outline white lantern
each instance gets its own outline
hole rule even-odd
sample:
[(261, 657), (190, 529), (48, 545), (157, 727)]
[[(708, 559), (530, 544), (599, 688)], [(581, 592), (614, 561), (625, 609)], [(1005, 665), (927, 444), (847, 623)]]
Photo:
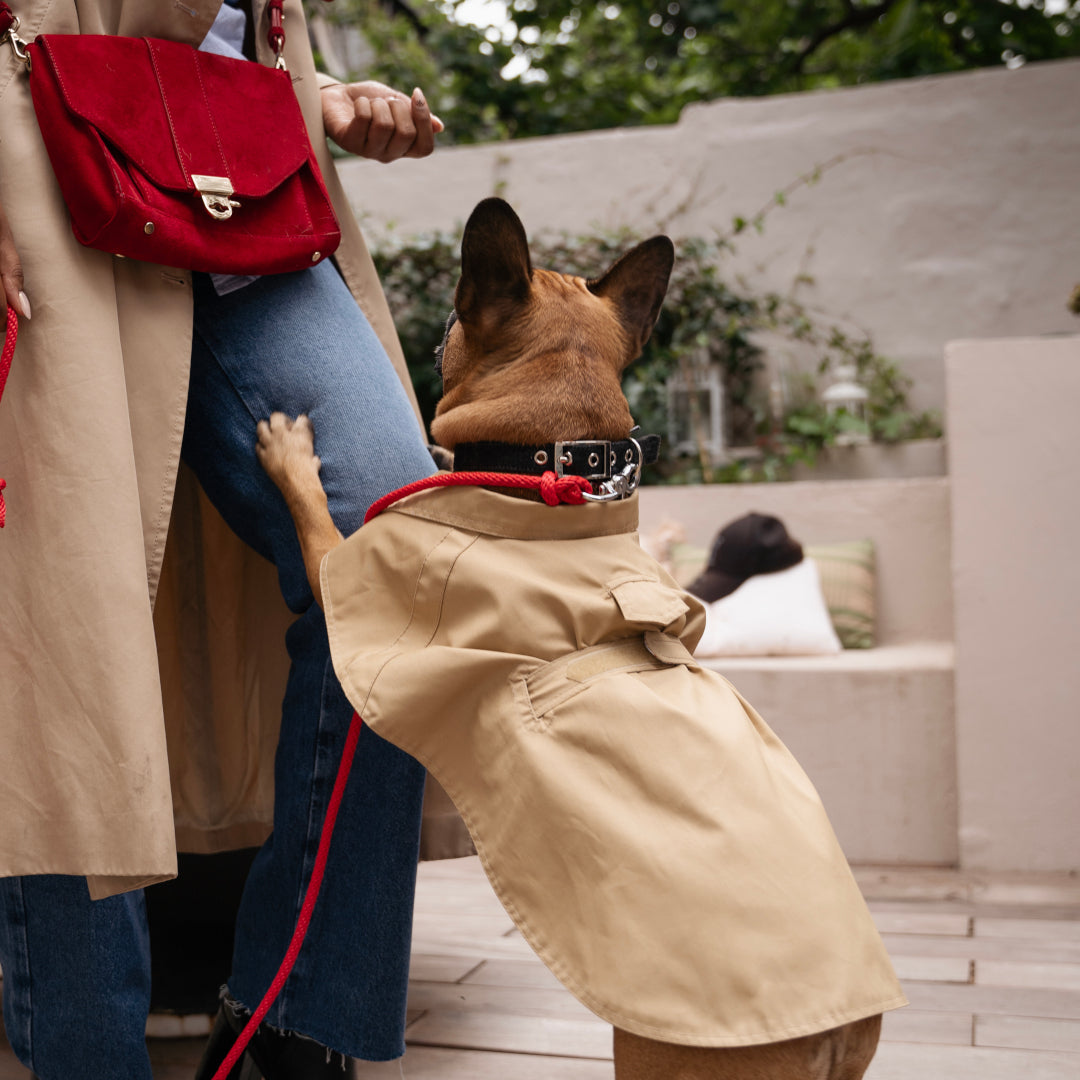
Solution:
[(724, 394), (721, 368), (715, 364), (693, 364), (689, 371), (679, 370), (669, 378), (666, 384), (668, 415), (668, 441), (676, 453), (699, 457), (703, 454), (714, 466), (725, 460), (725, 443), (723, 431)]
[(837, 445), (848, 446), (868, 443), (870, 439), (867, 409), (868, 391), (857, 382), (857, 367), (853, 364), (838, 365), (835, 371), (836, 381), (826, 388), (822, 395), (822, 399), (829, 413), (834, 414), (843, 410), (853, 422), (853, 426), (838, 433), (835, 441)]

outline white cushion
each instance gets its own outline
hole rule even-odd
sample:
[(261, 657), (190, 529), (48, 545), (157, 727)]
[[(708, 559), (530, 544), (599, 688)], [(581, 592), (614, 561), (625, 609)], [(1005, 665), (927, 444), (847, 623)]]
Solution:
[(834, 629), (822, 593), (817, 567), (812, 559), (804, 558), (799, 564), (784, 571), (752, 576), (729, 595), (706, 605), (706, 629), (695, 652), (699, 656), (824, 655), (842, 652), (842, 647)]

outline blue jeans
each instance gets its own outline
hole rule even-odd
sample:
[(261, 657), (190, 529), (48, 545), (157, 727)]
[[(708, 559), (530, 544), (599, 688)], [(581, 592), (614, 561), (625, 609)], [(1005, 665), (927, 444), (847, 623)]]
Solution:
[[(286, 637), (291, 663), (276, 759), (274, 829), (251, 869), (239, 911), (230, 993), (253, 1010), (273, 978), (293, 931), (352, 711), (332, 671), (323, 613), (313, 601), (291, 519), (279, 493), (256, 462), (254, 424), (275, 410), (312, 416), (331, 514), (345, 536), (360, 526), (367, 508), (378, 496), (435, 471), (408, 401), (385, 352), (331, 264), (266, 278), (219, 298), (206, 278), (197, 275), (191, 381), (183, 454), (218, 510), (241, 538), (276, 564), (284, 598), (297, 616)], [(404, 1053), (405, 999), (424, 772), (416, 762), (364, 728), (339, 816), (324, 883), (303, 950), (267, 1021), (354, 1057), (387, 1061)], [(7, 1036), (20, 1059), (44, 1080), (150, 1080), (143, 1035), (149, 996), (149, 956), (143, 898), (138, 892), (91, 903), (82, 878), (40, 876), (0, 879), (0, 944)]]

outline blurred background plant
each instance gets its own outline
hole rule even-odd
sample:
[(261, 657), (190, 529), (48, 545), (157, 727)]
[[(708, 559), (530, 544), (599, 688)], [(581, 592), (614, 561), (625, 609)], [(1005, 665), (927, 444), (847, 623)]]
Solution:
[[(853, 335), (813, 314), (795, 295), (754, 291), (722, 274), (723, 258), (734, 249), (733, 237), (748, 227), (746, 219), (736, 218), (729, 234), (716, 238), (689, 237), (677, 241), (677, 257), (664, 307), (643, 356), (626, 371), (622, 384), (635, 419), (644, 430), (665, 436), (660, 466), (647, 472), (648, 481), (675, 483), (784, 479), (796, 463), (813, 464), (820, 450), (834, 444), (839, 436), (865, 423), (867, 436), (880, 443), (941, 435), (936, 415), (911, 411), (907, 399), (910, 382), (895, 362), (877, 354), (868, 335)], [(432, 361), (452, 308), (460, 255), (460, 234), (438, 233), (406, 238), (384, 236), (374, 244), (374, 256), (400, 335), (426, 423), (430, 421), (442, 389)], [(594, 278), (642, 236), (627, 230), (616, 233), (532, 237), (534, 264)], [(673, 388), (698, 386), (714, 371), (721, 387), (723, 443), (730, 449), (718, 454), (713, 439), (713, 416), (690, 395), (688, 439), (674, 437)], [(841, 365), (853, 366), (868, 396), (864, 418), (826, 408), (820, 392), (829, 375)], [(791, 344), (813, 364), (789, 378), (782, 401), (763, 384), (766, 354), (762, 338)]]
[(756, 96), (862, 83), (1080, 55), (1080, 0), (753, 0), (486, 0), (335, 0), (305, 0), (323, 66), (338, 76), (375, 78), (405, 89), (420, 85), (448, 127), (443, 141), (465, 143), (639, 124), (674, 123), (685, 105), (727, 96)]

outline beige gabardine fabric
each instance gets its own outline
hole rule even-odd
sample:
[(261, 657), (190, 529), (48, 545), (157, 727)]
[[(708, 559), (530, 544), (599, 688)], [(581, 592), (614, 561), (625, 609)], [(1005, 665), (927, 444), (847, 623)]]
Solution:
[(427, 765), (459, 807), (498, 896), (530, 944), (567, 987), (604, 1020), (638, 1035), (685, 1045), (728, 1046), (775, 1041), (819, 1031), (905, 1004), (888, 957), (810, 781), (770, 729), (724, 678), (697, 665), (690, 653), (703, 628), (703, 609), (638, 547), (636, 501), (554, 508), (479, 489), (452, 488), (413, 495), (376, 518), (324, 558), (322, 584), (335, 668), (349, 698), (371, 728)]
[[(187, 272), (136, 263), (82, 247), (75, 240), (36, 124), (25, 74), (5, 46), (0, 51), (0, 197), (22, 259), (34, 318), (24, 321), (0, 415), (0, 474), (8, 480), (8, 523), (0, 537), (0, 823), (0, 875), (54, 872), (89, 875), (92, 895), (101, 896), (175, 874), (175, 841), (190, 850), (207, 851), (260, 842), (270, 829), (273, 755), (287, 660), (282, 637), (290, 616), (279, 596), (273, 569), (232, 536), (185, 475), (175, 516), (172, 512), (184, 417), (191, 339), (192, 295)], [(288, 0), (286, 58), (344, 234), (337, 263), (410, 390), (404, 360), (371, 262), (338, 181), (322, 133), (318, 87), (299, 0)], [(156, 36), (198, 44), (212, 23), (222, 0), (18, 0), (22, 36), (77, 32)], [(265, 30), (265, 0), (254, 0), (255, 25)], [(261, 62), (270, 60), (264, 32), (255, 35)]]

